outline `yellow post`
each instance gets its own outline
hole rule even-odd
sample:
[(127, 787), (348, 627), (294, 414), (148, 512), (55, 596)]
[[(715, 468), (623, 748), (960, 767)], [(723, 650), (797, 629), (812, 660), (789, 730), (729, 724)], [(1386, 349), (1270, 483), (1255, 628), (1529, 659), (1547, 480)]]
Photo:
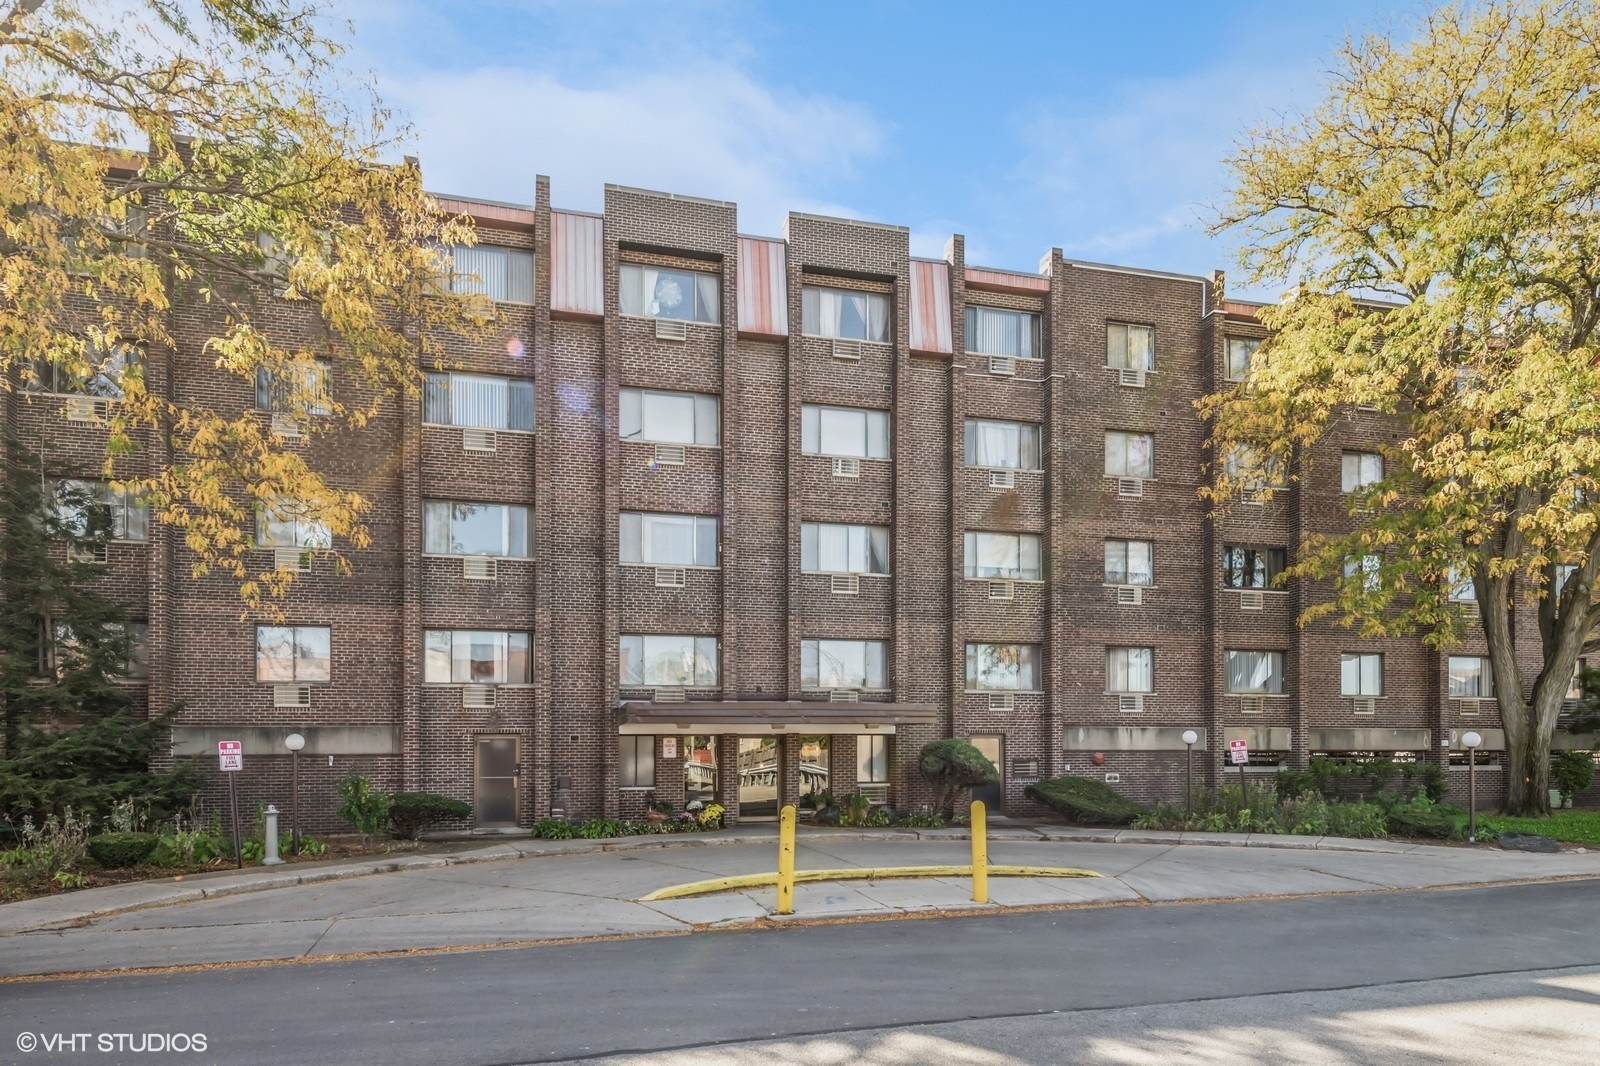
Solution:
[(785, 915), (793, 913), (793, 902), (795, 863), (796, 808), (792, 805), (786, 805), (781, 808), (779, 824), (780, 832), (779, 845), (776, 914)]
[(973, 900), (978, 903), (988, 903), (987, 881), (988, 871), (986, 836), (986, 805), (981, 801), (973, 801), (971, 805), (971, 833)]

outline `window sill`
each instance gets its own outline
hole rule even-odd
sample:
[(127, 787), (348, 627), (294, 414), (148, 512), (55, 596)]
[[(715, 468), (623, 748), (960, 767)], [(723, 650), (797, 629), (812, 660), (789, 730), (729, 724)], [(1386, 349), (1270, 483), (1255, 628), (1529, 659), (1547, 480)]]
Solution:
[(1286, 589), (1266, 589), (1247, 586), (1223, 585), (1221, 590), (1231, 592), (1246, 592), (1259, 593), (1264, 595), (1279, 596), (1287, 596), (1288, 592)]
[(1158, 373), (1154, 368), (1134, 368), (1130, 367), (1126, 368), (1122, 367), (1118, 367), (1107, 364), (1103, 368), (1121, 373), (1120, 372), (1124, 370), (1141, 370), (1146, 376)]
[(864, 338), (822, 335), (802, 333), (802, 338), (830, 342), (837, 340), (850, 341), (862, 344), (872, 345), (884, 348), (892, 348), (892, 342), (887, 340), (875, 340)]
[(964, 580), (969, 582), (978, 583), (1003, 581), (1015, 584), (1034, 585), (1045, 585), (1044, 579), (1039, 578), (1025, 578), (1016, 576), (1002, 575), (979, 576), (965, 575)]
[(445, 423), (436, 423), (424, 421), (422, 425), (426, 428), (451, 429), (457, 430), (466, 429), (481, 430), (486, 432), (524, 435), (532, 437), (537, 433), (535, 429), (517, 429), (483, 426), (473, 426)]
[(861, 462), (892, 463), (893, 459), (889, 457), (880, 457), (858, 456), (829, 453), (813, 452), (803, 452), (807, 456), (826, 460), (841, 459), (853, 459)]
[(1125, 582), (1109, 582), (1103, 582), (1102, 588), (1116, 588), (1135, 587), (1146, 590), (1155, 590), (1159, 587), (1153, 583)]
[(885, 573), (842, 571), (802, 571), (803, 575), (826, 577), (841, 576), (855, 576), (861, 578), (887, 579), (893, 576), (891, 574)]
[(1258, 697), (1266, 699), (1271, 699), (1280, 700), (1289, 698), (1289, 693), (1242, 692), (1234, 691), (1229, 691), (1224, 694), (1229, 697)]
[[(450, 559), (485, 558), (508, 562), (533, 562), (533, 556), (517, 556), (470, 553), (433, 553), (423, 552), (421, 557), (429, 559)], [(330, 549), (317, 549), (305, 548), (304, 550), (332, 550)]]
[(324, 687), (333, 685), (332, 680), (323, 680), (311, 681), (295, 679), (279, 680), (263, 680), (258, 678), (256, 683), (265, 686), (291, 685), (313, 687)]
[(1025, 468), (1021, 467), (995, 466), (988, 466), (977, 464), (962, 464), (968, 469), (989, 472), (997, 471), (1018, 474), (1040, 474), (1044, 471), (1042, 467)]
[(1103, 695), (1112, 696), (1134, 696), (1151, 697), (1155, 695), (1154, 690), (1134, 691), (1128, 691), (1106, 690)]
[(654, 791), (656, 786), (652, 785), (637, 786), (633, 785), (624, 785), (619, 787), (619, 792), (632, 793), (641, 793)]
[(628, 314), (618, 311), (618, 317), (625, 320), (645, 322), (659, 322), (663, 321), (680, 322), (690, 326), (696, 326), (719, 330), (723, 327), (721, 322), (707, 322), (694, 319), (686, 319), (663, 316)]
[(968, 695), (987, 695), (996, 693), (1000, 694), (1021, 695), (1045, 695), (1044, 690), (1023, 690), (1001, 689), (963, 689), (964, 693)]
[(635, 443), (653, 447), (658, 445), (709, 450), (721, 450), (721, 444), (706, 444), (661, 440), (639, 437), (619, 437), (620, 441), (624, 443)]
[(987, 358), (995, 357), (1009, 359), (1020, 362), (1038, 363), (1042, 365), (1045, 361), (1045, 357), (997, 352), (989, 352), (973, 349), (965, 349), (965, 354)]
[(711, 572), (721, 571), (720, 565), (712, 565), (664, 562), (645, 562), (623, 561), (619, 560), (616, 565), (640, 570), (663, 569), (678, 569)]

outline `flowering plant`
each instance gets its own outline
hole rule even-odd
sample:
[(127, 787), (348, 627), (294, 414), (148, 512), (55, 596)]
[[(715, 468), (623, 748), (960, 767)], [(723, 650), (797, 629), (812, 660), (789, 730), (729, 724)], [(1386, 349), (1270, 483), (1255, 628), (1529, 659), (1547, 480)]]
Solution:
[(702, 809), (698, 817), (699, 823), (703, 829), (716, 828), (720, 823), (726, 809), (720, 804), (713, 802)]

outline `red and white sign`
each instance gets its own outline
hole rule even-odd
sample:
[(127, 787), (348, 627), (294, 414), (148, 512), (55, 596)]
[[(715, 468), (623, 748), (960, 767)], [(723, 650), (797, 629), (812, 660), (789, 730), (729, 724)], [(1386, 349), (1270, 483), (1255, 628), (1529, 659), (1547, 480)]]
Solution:
[(663, 758), (668, 759), (676, 758), (676, 738), (671, 736), (662, 738), (662, 754)]
[(242, 767), (242, 743), (238, 741), (223, 740), (218, 742), (218, 752), (221, 771), (226, 772), (240, 771)]
[(1230, 756), (1232, 765), (1246, 765), (1249, 760), (1247, 740), (1240, 739), (1229, 742)]

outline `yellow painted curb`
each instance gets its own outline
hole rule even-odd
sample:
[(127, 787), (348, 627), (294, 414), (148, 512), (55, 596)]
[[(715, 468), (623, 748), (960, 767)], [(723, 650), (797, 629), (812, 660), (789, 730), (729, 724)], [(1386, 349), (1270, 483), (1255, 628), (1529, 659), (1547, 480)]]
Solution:
[[(964, 865), (942, 866), (912, 866), (795, 871), (794, 878), (796, 882), (815, 882), (930, 877), (971, 877), (973, 867)], [(711, 879), (665, 887), (640, 898), (640, 902), (675, 899), (728, 891), (775, 886), (778, 878), (776, 871)], [(1098, 873), (1085, 869), (1006, 865), (990, 865), (987, 870), (991, 876), (1012, 877), (1053, 877), (1086, 878), (1101, 877)]]

